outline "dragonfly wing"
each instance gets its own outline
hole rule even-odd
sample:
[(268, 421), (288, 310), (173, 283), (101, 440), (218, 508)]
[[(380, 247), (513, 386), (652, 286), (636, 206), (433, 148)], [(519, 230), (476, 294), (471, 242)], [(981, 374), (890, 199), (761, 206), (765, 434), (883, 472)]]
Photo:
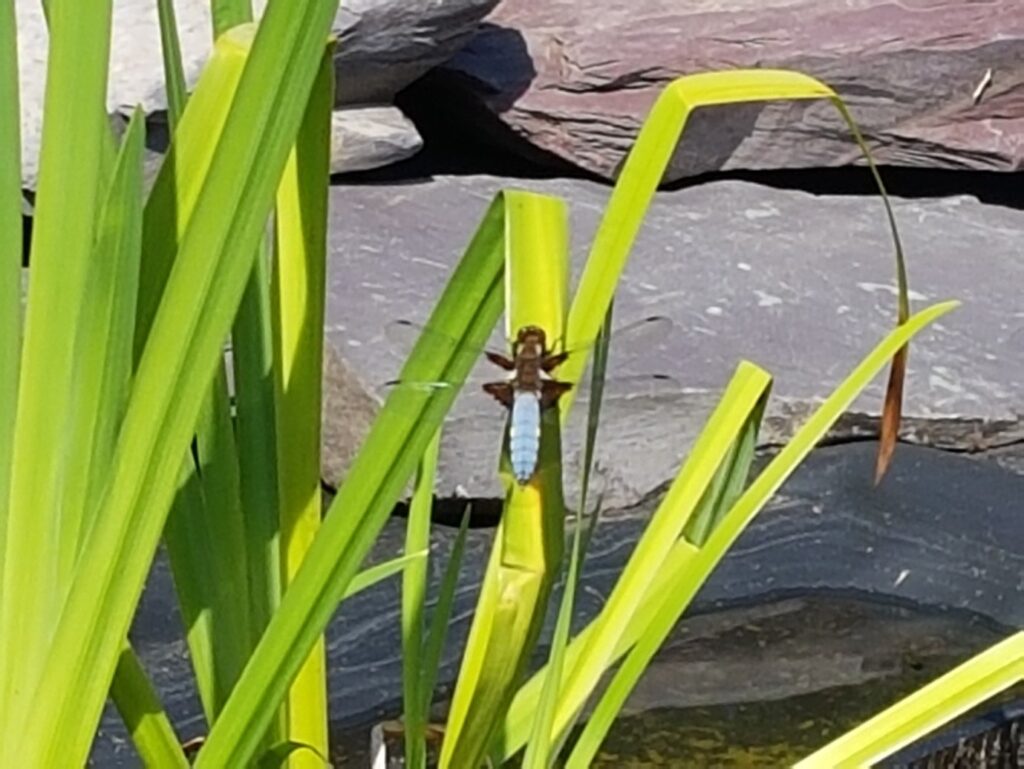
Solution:
[[(617, 366), (629, 366), (631, 362), (658, 349), (669, 339), (675, 326), (671, 319), (666, 316), (655, 315), (644, 318), (613, 329), (610, 336), (610, 362)], [(591, 353), (596, 342), (596, 338), (574, 344), (562, 351), (568, 356)], [(555, 345), (556, 351), (561, 350), (561, 345)]]
[[(655, 373), (634, 374), (617, 372), (606, 376), (601, 392), (602, 399), (606, 401), (627, 399), (650, 398), (675, 394), (682, 389), (681, 384), (674, 378), (668, 375)], [(589, 403), (594, 396), (589, 367), (576, 388), (576, 403), (581, 404)]]
[(490, 349), (491, 345), (467, 345), (453, 336), (434, 328), (406, 319), (398, 319), (387, 324), (384, 333), (392, 352), (403, 359), (407, 357), (418, 341), (422, 339), (442, 349), (454, 349), (461, 346), (465, 350), (481, 355), (490, 354), (500, 358), (506, 358), (506, 353)]

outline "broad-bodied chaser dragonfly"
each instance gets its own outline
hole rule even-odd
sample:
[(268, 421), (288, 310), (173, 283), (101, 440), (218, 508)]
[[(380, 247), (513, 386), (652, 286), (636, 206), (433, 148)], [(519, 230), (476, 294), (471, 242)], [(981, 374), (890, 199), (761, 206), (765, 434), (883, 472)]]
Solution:
[[(511, 355), (489, 350), (481, 350), (487, 359), (507, 372), (507, 379), (482, 383), (482, 389), (509, 410), (509, 453), (515, 479), (521, 485), (529, 484), (536, 470), (541, 436), (542, 412), (557, 405), (560, 398), (572, 388), (571, 384), (557, 379), (557, 368), (572, 355), (585, 353), (593, 346), (593, 342), (566, 350), (556, 344), (549, 346), (544, 330), (535, 326), (521, 327), (510, 344)], [(633, 353), (644, 349), (644, 341), (651, 337), (661, 337), (672, 327), (671, 320), (662, 316), (652, 316), (615, 330), (611, 337), (614, 359), (618, 347), (628, 342)], [(437, 335), (441, 332), (406, 321), (396, 321), (389, 330), (389, 335), (394, 341), (424, 333)], [(610, 384), (635, 384), (642, 388), (656, 381), (661, 387), (673, 381), (667, 376), (654, 374), (611, 378)], [(387, 384), (389, 388), (408, 386), (434, 389), (451, 385), (445, 382), (410, 382), (397, 380)]]

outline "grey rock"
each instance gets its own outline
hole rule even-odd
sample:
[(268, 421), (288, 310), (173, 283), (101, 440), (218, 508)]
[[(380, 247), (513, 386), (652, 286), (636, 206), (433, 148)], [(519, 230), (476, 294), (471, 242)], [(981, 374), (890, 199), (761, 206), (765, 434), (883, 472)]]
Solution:
[[(799, 0), (765, 3), (758, 0), (606, 0), (585, 6), (576, 0), (505, 0), (488, 19), (480, 35), (432, 80), (437, 94), (458, 94), (443, 110), (470, 103), (464, 114), (470, 119), (483, 108), (511, 130), (506, 132), (606, 178), (613, 177), (657, 95), (677, 76), (705, 71), (738, 68), (784, 68), (807, 72), (834, 87), (847, 102), (881, 163), (896, 165), (1013, 171), (1024, 167), (1024, 151), (1014, 138), (1024, 132), (1024, 10), (1019, 1), (894, 3), (887, 0)], [(845, 165), (860, 158), (837, 111), (825, 103), (798, 102), (767, 106), (755, 104), (699, 110), (693, 117), (667, 179), (677, 179), (708, 171)], [(990, 69), (992, 83), (976, 104), (973, 96)]]
[(389, 165), (406, 159), (416, 154), (422, 148), (422, 141), (414, 125), (394, 106), (365, 106), (339, 109), (332, 114), (332, 144), (330, 170), (333, 174), (372, 169)]
[[(124, 112), (138, 104), (147, 114), (167, 108), (163, 87), (163, 70), (156, 3), (145, 0), (126, 0), (113, 4), (113, 31), (107, 107), (109, 113)], [(22, 118), (22, 186), (34, 188), (38, 169), (38, 156), (41, 137), (48, 42), (49, 38), (41, 4), (28, 0), (19, 0), (15, 3), (18, 39), (20, 91)], [(194, 84), (210, 52), (212, 25), (208, 0), (176, 0), (175, 5), (184, 67), (188, 83)]]
[[(1024, 529), (1018, 525), (1024, 493), (1024, 477), (997, 467), (924, 447), (902, 446), (884, 483), (876, 489), (870, 482), (874, 446), (866, 442), (816, 450), (742, 535), (702, 589), (656, 665), (678, 667), (683, 649), (687, 663), (673, 675), (699, 676), (690, 682), (690, 704), (721, 701), (722, 691), (713, 684), (738, 663), (732, 645), (713, 641), (734, 629), (761, 639), (754, 628), (788, 616), (794, 629), (745, 654), (768, 665), (764, 686), (745, 687), (734, 679), (727, 694), (746, 701), (847, 683), (878, 680), (905, 646), (907, 630), (917, 631), (916, 655), (939, 628), (957, 629), (957, 641), (947, 632), (939, 645), (966, 657), (1024, 624)], [(401, 693), (400, 586), (390, 579), (342, 603), (327, 631), (332, 719), (337, 727), (359, 725), (393, 715)], [(158, 557), (134, 623), (132, 637), (183, 740), (205, 733), (191, 679), (167, 562)], [(578, 629), (600, 610), (658, 500), (652, 499), (627, 514), (601, 523), (591, 544), (576, 601), (574, 626)], [(492, 539), (492, 531), (471, 529), (439, 677), (439, 698), (450, 694)], [(93, 751), (93, 765), (105, 769), (136, 766), (132, 746), (112, 710), (105, 717)], [(429, 595), (435, 595), (454, 537), (453, 529), (433, 528)], [(397, 556), (404, 545), (404, 521), (394, 518), (385, 528), (369, 560), (376, 563)], [(863, 615), (850, 600), (892, 607), (893, 623), (849, 627), (851, 618)], [(823, 626), (797, 620), (822, 616), (821, 606), (845, 607), (832, 613), (850, 632), (823, 633)], [(644, 686), (634, 704), (653, 703), (657, 693)], [(900, 610), (944, 612), (935, 619), (900, 614)], [(806, 615), (803, 604), (817, 604), (819, 610)], [(808, 666), (799, 670), (801, 653)]]
[[(815, 406), (895, 324), (892, 249), (882, 208), (878, 199), (811, 195), (732, 180), (656, 195), (617, 294), (616, 315), (623, 324), (655, 313), (669, 316), (677, 328), (666, 338), (612, 347), (612, 376), (661, 372), (676, 379), (676, 391), (613, 397), (606, 402), (597, 456), (608, 507), (626, 507), (674, 476), (738, 361), (749, 358), (777, 376), (762, 441), (772, 445), (787, 439)], [(893, 200), (903, 236), (915, 309), (953, 297), (964, 305), (922, 334), (910, 347), (905, 439), (952, 449), (979, 450), (1024, 439), (1024, 308), (1018, 295), (1024, 276), (1020, 247), (1024, 233), (1024, 212), (959, 197)], [(387, 342), (385, 327), (399, 317), (424, 322), (494, 193), (502, 187), (526, 188), (569, 199), (574, 269), (577, 275), (610, 191), (601, 185), (580, 181), (529, 181), (483, 177), (441, 177), (419, 184), (333, 187), (327, 338), (370, 392), (397, 374), (402, 354)], [(479, 384), (494, 377), (493, 367), (482, 361), (465, 388), (445, 433), (438, 492), (444, 496), (501, 497), (495, 474), (504, 414), (479, 392)], [(874, 436), (886, 380), (879, 376), (832, 435), (837, 438)], [(573, 500), (580, 432), (571, 430), (566, 453), (568, 498)]]
[(334, 28), (339, 43), (336, 58), (338, 103), (355, 104), (390, 101), (397, 92), (435, 66), (449, 59), (475, 34), (479, 23), (497, 4), (497, 0), (347, 0), (341, 4)]
[[(495, 0), (354, 0), (343, 3), (332, 28), (340, 40), (335, 59), (338, 76), (338, 104), (389, 103), (395, 93), (431, 68), (451, 57), (474, 33), (480, 20), (497, 4)], [(166, 109), (157, 7), (151, 0), (118, 0), (113, 6), (113, 34), (107, 108), (110, 113), (125, 112), (139, 104), (147, 115)], [(22, 168), (23, 186), (33, 189), (37, 175), (47, 57), (48, 35), (41, 5), (33, 0), (16, 1), (23, 150)], [(197, 80), (212, 48), (209, 0), (176, 0), (175, 7), (186, 79), (191, 88)], [(392, 157), (410, 151), (413, 142), (407, 126), (397, 136), (399, 121), (391, 114), (387, 139), (378, 134), (372, 143), (375, 158), (385, 146)], [(376, 167), (366, 160), (345, 159), (352, 168)], [(267, 0), (254, 0), (255, 11), (261, 12)]]

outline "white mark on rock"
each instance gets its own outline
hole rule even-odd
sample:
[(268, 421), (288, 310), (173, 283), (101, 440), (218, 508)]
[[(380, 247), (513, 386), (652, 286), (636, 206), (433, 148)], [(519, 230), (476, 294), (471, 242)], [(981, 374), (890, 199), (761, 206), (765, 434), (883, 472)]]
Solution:
[(715, 306), (710, 306), (705, 309), (706, 314), (717, 317), (722, 316), (724, 311), (721, 307)]
[(767, 207), (747, 209), (744, 212), (744, 216), (749, 220), (755, 220), (773, 217), (779, 215), (779, 210), (771, 206), (765, 206)]
[(959, 395), (964, 393), (964, 389), (958, 382), (954, 381), (956, 375), (947, 368), (940, 366), (935, 366), (929, 376), (929, 386), (934, 389), (940, 389), (955, 394)]
[(446, 265), (442, 263), (422, 257), (412, 257), (411, 261), (422, 264), (439, 269), (446, 269)]
[(752, 266), (748, 263), (744, 262), (740, 262), (736, 265), (739, 270), (748, 272), (752, 270)]
[(909, 576), (910, 572), (908, 569), (903, 569), (899, 574), (894, 582), (893, 587), (899, 587), (906, 579)]
[[(864, 282), (859, 282), (856, 285), (863, 290), (872, 294), (880, 291), (887, 292), (894, 296), (898, 296), (898, 290), (896, 286), (889, 284), (884, 284)], [(920, 301), (928, 301), (927, 296), (913, 290), (909, 290), (908, 295), (911, 300)]]
[(358, 340), (354, 339), (347, 340), (347, 345), (350, 347), (357, 348), (362, 346), (362, 342)]
[(846, 305), (841, 305), (836, 308), (836, 315), (844, 315), (850, 312), (850, 307)]
[(769, 307), (781, 304), (783, 301), (780, 297), (769, 294), (761, 290), (754, 289), (754, 293), (758, 298), (758, 306), (763, 307)]

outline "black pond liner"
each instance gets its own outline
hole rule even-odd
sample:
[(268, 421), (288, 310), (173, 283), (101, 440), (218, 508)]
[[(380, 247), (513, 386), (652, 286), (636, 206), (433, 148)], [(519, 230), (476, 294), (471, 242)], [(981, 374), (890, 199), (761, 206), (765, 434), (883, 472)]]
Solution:
[(955, 725), (904, 749), (877, 766), (883, 769), (1018, 769), (1024, 766), (1024, 699), (1019, 699), (978, 717)]

